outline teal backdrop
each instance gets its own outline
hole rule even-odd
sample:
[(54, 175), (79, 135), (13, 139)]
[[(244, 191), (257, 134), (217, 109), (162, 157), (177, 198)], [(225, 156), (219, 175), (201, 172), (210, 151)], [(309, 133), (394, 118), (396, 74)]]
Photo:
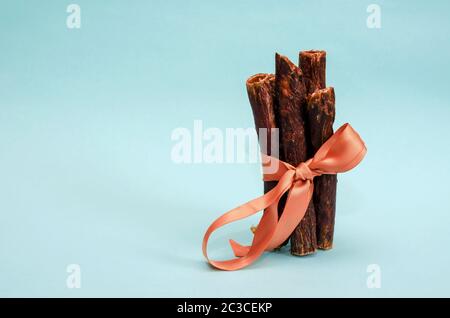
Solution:
[[(450, 1), (267, 1), (255, 0), (233, 1), (139, 1), (95, 0), (47, 1), (1, 0), (0, 13), (0, 297), (87, 297), (114, 296), (135, 297), (367, 297), (450, 296), (450, 170), (449, 129), (450, 107)], [(253, 120), (245, 89), (245, 80), (255, 72), (274, 72), (274, 52), (281, 52), (296, 62), (299, 50), (318, 49), (327, 50), (327, 84), (336, 88), (337, 126), (349, 121), (367, 142), (368, 155), (356, 169), (339, 176), (335, 246), (333, 250), (302, 258), (290, 256), (287, 251), (266, 254), (250, 268), (235, 272), (220, 272), (209, 267), (201, 254), (201, 239), (208, 224), (220, 214), (262, 193), (260, 168), (254, 164), (176, 164), (171, 160), (172, 132), (177, 126), (192, 129), (194, 120), (202, 120), (205, 127), (253, 127)], [(255, 217), (220, 231), (211, 242), (211, 255), (220, 258), (232, 256), (226, 239), (233, 237), (243, 241), (251, 239), (250, 226), (258, 221)], [(81, 29), (71, 29), (66, 26), (68, 4), (75, 3), (81, 7)], [(366, 22), (370, 3), (377, 3), (381, 10), (381, 28), (369, 28)], [(76, 263), (81, 270), (81, 288), (69, 288), (67, 267)], [(370, 263), (379, 267), (380, 288), (368, 288)]]

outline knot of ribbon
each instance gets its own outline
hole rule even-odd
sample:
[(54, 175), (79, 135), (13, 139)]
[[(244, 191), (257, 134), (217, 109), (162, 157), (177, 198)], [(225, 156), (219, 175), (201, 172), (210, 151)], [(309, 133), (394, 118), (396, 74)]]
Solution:
[(309, 161), (300, 163), (295, 169), (294, 182), (296, 182), (300, 180), (304, 181), (308, 180), (312, 181), (315, 176), (316, 176), (321, 174), (317, 172), (314, 172), (310, 169), (308, 165), (310, 163), (310, 159)]
[[(278, 181), (277, 185), (265, 194), (227, 212), (215, 220), (209, 227), (204, 235), (202, 247), (204, 256), (212, 266), (224, 270), (236, 270), (247, 266), (255, 261), (266, 251), (270, 251), (281, 245), (290, 235), (303, 218), (305, 214), (313, 193), (313, 178), (325, 174), (336, 174), (350, 170), (360, 163), (367, 151), (363, 141), (355, 130), (348, 124), (343, 124), (319, 149), (313, 158), (301, 163), (296, 167), (271, 156), (262, 155), (264, 177), (263, 181)], [(236, 258), (222, 261), (208, 259), (207, 246), (209, 238), (214, 231), (227, 224), (250, 216), (264, 209), (263, 215), (254, 233), (251, 246), (244, 246), (230, 239), (230, 244)], [(280, 199), (286, 192), (288, 193), (285, 206), (282, 215), (278, 218), (278, 203)]]

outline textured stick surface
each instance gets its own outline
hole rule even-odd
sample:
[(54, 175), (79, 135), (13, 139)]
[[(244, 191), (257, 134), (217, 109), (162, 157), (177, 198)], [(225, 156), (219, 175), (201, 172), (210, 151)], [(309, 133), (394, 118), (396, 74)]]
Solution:
[[(308, 94), (310, 95), (307, 110), (308, 127), (310, 138), (308, 148), (310, 150), (309, 157), (312, 157), (320, 147), (333, 133), (333, 124), (335, 117), (335, 97), (333, 88), (325, 89), (326, 85), (326, 51), (302, 51), (299, 55), (299, 64), (304, 74), (304, 79)], [(333, 175), (325, 175), (314, 179), (315, 187), (313, 198), (316, 214), (318, 247), (322, 249), (332, 249), (335, 218), (337, 176)]]
[[(276, 115), (279, 122), (280, 130), (280, 139), (281, 143), (283, 160), (295, 166), (308, 159), (307, 138), (305, 135), (305, 124), (306, 90), (303, 80), (303, 75), (300, 69), (291, 62), (287, 57), (276, 54), (276, 64), (275, 87), (277, 98), (277, 104)], [(317, 246), (316, 235), (316, 222), (313, 202), (311, 201), (303, 219), (291, 235), (291, 253), (294, 255), (307, 255), (315, 252)]]
[(310, 51), (304, 51), (300, 52), (299, 57), (299, 64), (304, 76), (304, 81), (308, 95), (319, 89), (322, 89), (326, 87), (326, 51), (318, 51), (312, 50)]
[[(322, 249), (331, 249), (333, 244), (334, 225), (335, 221), (336, 195), (337, 178), (336, 175), (323, 175), (314, 179), (314, 191), (313, 198), (316, 215), (317, 227), (317, 235), (318, 247)], [(307, 110), (310, 133), (311, 149), (314, 154), (326, 140), (330, 138), (333, 133), (333, 124), (335, 117), (335, 98), (334, 89), (333, 87), (317, 90), (308, 97)]]
[[(261, 144), (261, 151), (268, 155), (272, 155), (271, 150), (272, 149), (271, 138), (273, 131), (277, 126), (275, 118), (274, 104), (275, 90), (275, 76), (272, 74), (256, 74), (248, 79), (246, 83), (247, 91), (253, 114), (256, 130), (259, 136), (260, 128), (267, 128), (266, 150)], [(266, 193), (275, 187), (278, 181), (264, 181), (264, 193)], [(279, 215), (283, 211), (279, 207)]]

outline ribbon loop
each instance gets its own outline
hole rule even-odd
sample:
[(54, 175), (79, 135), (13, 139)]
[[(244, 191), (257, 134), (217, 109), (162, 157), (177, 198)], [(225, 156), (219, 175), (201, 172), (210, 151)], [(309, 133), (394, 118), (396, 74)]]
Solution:
[[(278, 181), (277, 185), (267, 193), (240, 206), (226, 213), (214, 221), (207, 230), (203, 239), (202, 247), (204, 256), (212, 266), (224, 270), (236, 270), (248, 266), (259, 258), (264, 251), (269, 251), (279, 246), (288, 238), (304, 216), (313, 192), (313, 178), (322, 174), (334, 174), (347, 171), (359, 164), (365, 155), (367, 150), (363, 141), (357, 133), (348, 123), (341, 127), (322, 145), (313, 158), (301, 163), (296, 167), (280, 160), (263, 154), (264, 181)], [(230, 239), (231, 246), (237, 258), (225, 261), (216, 261), (208, 259), (207, 250), (207, 243), (212, 232), (227, 224), (244, 218), (254, 214), (264, 209), (264, 213), (255, 231), (251, 246), (243, 246)], [(287, 191), (288, 195), (283, 213), (279, 219), (277, 209), (279, 200)]]

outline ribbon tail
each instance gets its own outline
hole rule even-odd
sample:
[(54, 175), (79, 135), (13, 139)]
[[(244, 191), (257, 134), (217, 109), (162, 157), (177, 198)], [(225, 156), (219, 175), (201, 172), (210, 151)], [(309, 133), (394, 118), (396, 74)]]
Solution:
[[(257, 235), (257, 232), (261, 232), (268, 233), (267, 227), (276, 227), (278, 220), (278, 202), (276, 202), (265, 209), (264, 214), (259, 223), (255, 232), (255, 235), (251, 246), (245, 246), (240, 244), (235, 241), (230, 239), (230, 244), (234, 254), (237, 257), (242, 257), (248, 254), (252, 245), (259, 244), (262, 236), (261, 234)], [(266, 251), (270, 250), (266, 248)]]
[(235, 256), (238, 257), (242, 257), (248, 254), (249, 250), (250, 250), (250, 246), (245, 246), (240, 244), (232, 239), (230, 239), (229, 242)]
[[(276, 229), (277, 217), (276, 213), (273, 213), (273, 209), (269, 209), (265, 211), (256, 231), (251, 247), (246, 254), (240, 253), (244, 251), (238, 247), (236, 252), (243, 257), (224, 261), (216, 261), (208, 259), (207, 250), (207, 245), (210, 235), (219, 228), (227, 224), (244, 218), (254, 214), (276, 203), (280, 198), (291, 186), (294, 172), (288, 171), (280, 180), (276, 187), (262, 196), (248, 202), (226, 213), (214, 221), (207, 230), (203, 239), (202, 249), (205, 257), (211, 265), (217, 268), (225, 270), (236, 270), (247, 266), (254, 262), (266, 249), (271, 240)], [(233, 245), (234, 243), (229, 242)]]
[[(276, 224), (276, 228), (271, 240), (266, 248), (266, 252), (272, 250), (278, 247), (289, 238), (292, 233), (304, 217), (313, 193), (313, 182), (309, 181), (298, 182), (293, 185), (289, 192), (286, 202), (284, 210), (280, 218)], [(236, 257), (241, 257), (246, 255), (249, 253), (251, 246), (245, 246), (241, 245), (234, 240), (230, 240), (230, 244)], [(270, 211), (272, 215), (278, 216), (277, 207), (277, 203), (268, 207), (257, 229), (261, 226), (265, 216)], [(254, 241), (252, 245), (259, 243)]]

